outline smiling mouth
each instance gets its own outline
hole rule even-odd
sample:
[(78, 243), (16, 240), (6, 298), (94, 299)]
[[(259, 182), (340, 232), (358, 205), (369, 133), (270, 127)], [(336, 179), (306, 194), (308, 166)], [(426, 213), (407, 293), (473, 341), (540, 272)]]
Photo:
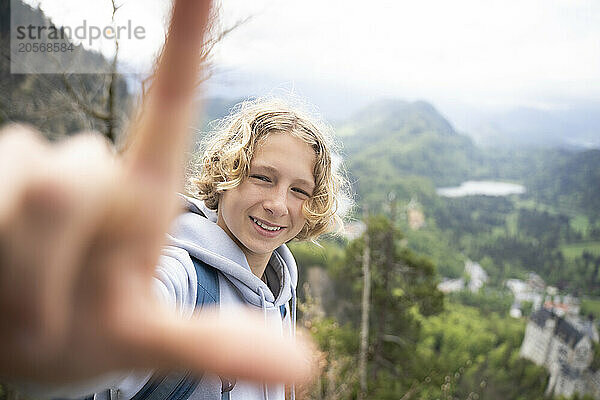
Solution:
[(261, 228), (271, 232), (275, 232), (279, 231), (285, 227), (278, 226), (274, 226), (268, 225), (264, 223), (253, 217), (250, 217), (253, 222)]

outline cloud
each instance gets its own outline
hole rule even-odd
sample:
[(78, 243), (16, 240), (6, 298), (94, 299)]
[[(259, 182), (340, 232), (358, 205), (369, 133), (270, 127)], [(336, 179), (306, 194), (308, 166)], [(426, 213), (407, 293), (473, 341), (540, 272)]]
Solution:
[[(254, 71), (275, 77), (283, 82), (303, 81), (351, 87), (357, 91), (397, 97), (439, 99), (492, 105), (549, 103), (548, 99), (583, 98), (600, 99), (600, 2), (593, 0), (452, 0), (391, 1), (375, 0), (368, 2), (352, 0), (222, 0), (223, 27), (251, 15), (252, 19), (234, 31), (216, 48), (215, 59), (221, 70)], [(149, 37), (143, 44), (124, 46), (120, 52), (127, 62), (149, 65), (164, 36), (164, 24), (169, 3), (161, 0), (127, 0), (119, 14), (120, 19), (132, 18), (145, 24)], [(106, 20), (110, 1), (54, 0), (29, 0), (42, 3), (42, 8), (59, 23), (82, 17)]]
[[(455, 0), (451, 2), (427, 0), (418, 2), (374, 0), (368, 3), (353, 1), (265, 1), (258, 2), (260, 11), (250, 23), (232, 34), (219, 49), (217, 60), (228, 66), (258, 70), (287, 77), (294, 76), (304, 79), (332, 80), (389, 94), (451, 96), (459, 93), (465, 100), (492, 97), (500, 101), (513, 101), (524, 96), (533, 98), (564, 93), (569, 96), (600, 96), (600, 3), (592, 1), (554, 1), (550, 0), (496, 1)], [(253, 13), (245, 1), (224, 2), (226, 17), (238, 7)]]

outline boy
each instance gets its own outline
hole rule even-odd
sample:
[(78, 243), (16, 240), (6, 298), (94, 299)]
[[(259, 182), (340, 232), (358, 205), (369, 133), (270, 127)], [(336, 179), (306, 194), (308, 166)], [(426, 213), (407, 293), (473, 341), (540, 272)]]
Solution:
[[(343, 177), (332, 167), (331, 136), (327, 130), (300, 112), (277, 100), (258, 100), (244, 103), (205, 141), (203, 156), (188, 188), (191, 194), (202, 201), (191, 198), (186, 199), (189, 211), (176, 221), (176, 232), (171, 239), (171, 261), (163, 257), (162, 266), (171, 265), (170, 269), (158, 269), (165, 276), (175, 276), (180, 268), (175, 259), (189, 271), (185, 280), (194, 275), (191, 257), (201, 260), (219, 271), (220, 302), (222, 306), (241, 305), (262, 309), (266, 326), (275, 331), (295, 333), (297, 271), (295, 261), (285, 244), (293, 239), (312, 240), (341, 224), (338, 206), (342, 192)], [(261, 388), (249, 382), (239, 381), (231, 393), (232, 398), (255, 399), (271, 398), (284, 399), (284, 385), (265, 385)], [(203, 398), (217, 398), (219, 380), (206, 377), (199, 387)], [(187, 298), (189, 293), (167, 293), (170, 287), (186, 287), (179, 277), (179, 285), (169, 280), (163, 287), (164, 298)], [(187, 304), (195, 304), (193, 295)], [(196, 282), (191, 278), (191, 287)]]

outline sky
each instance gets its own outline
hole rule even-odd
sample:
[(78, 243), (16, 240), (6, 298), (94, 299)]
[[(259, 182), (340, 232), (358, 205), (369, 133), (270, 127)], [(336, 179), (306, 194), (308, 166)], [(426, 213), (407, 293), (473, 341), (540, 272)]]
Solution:
[[(600, 0), (422, 0), (418, 1), (290, 0), (221, 0), (221, 26), (226, 27), (247, 17), (252, 17), (225, 38), (216, 48), (213, 61), (216, 71), (208, 86), (211, 93), (236, 95), (251, 92), (290, 91), (316, 98), (323, 104), (336, 103), (340, 109), (381, 97), (428, 100), (447, 108), (458, 105), (488, 109), (505, 109), (522, 106), (546, 110), (561, 110), (586, 101), (600, 101)], [(118, 21), (132, 20), (147, 27), (147, 41), (121, 45), (121, 56), (138, 71), (148, 67), (163, 38), (168, 2), (159, 0), (121, 0), (123, 6), (117, 13)], [(59, 24), (69, 24), (85, 18), (100, 25), (110, 22), (110, 0), (27, 0), (31, 4), (38, 5)], [(110, 52), (110, 43), (105, 43), (105, 51)]]
[(522, 104), (544, 108), (560, 107), (571, 98), (600, 98), (600, 1), (553, 0), (485, 1), (480, 0), (422, 1), (307, 1), (295, 2), (269, 1), (248, 27), (241, 28), (220, 48), (219, 59), (226, 65), (251, 68), (285, 76), (348, 84), (361, 90), (377, 91), (384, 95), (403, 95), (409, 97), (455, 98), (460, 101), (494, 106)]

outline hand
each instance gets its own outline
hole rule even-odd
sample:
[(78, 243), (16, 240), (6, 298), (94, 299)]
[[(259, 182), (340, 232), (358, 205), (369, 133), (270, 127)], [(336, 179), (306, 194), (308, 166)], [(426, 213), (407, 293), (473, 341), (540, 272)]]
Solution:
[(90, 377), (112, 370), (127, 368), (185, 368), (200, 372), (208, 370), (228, 376), (270, 380), (303, 380), (311, 374), (306, 342), (296, 344), (262, 328), (263, 320), (252, 315), (218, 316), (206, 313), (192, 320), (183, 320), (159, 304), (153, 296), (152, 277), (169, 223), (176, 212), (176, 192), (181, 179), (200, 51), (209, 11), (209, 1), (178, 0), (175, 4), (168, 37), (155, 80), (130, 135), (135, 139), (122, 157), (116, 157), (98, 135), (82, 134), (57, 145), (49, 144), (30, 128), (18, 125), (6, 127), (0, 134), (0, 181), (3, 189), (0, 201), (0, 378), (43, 383), (63, 383)]

